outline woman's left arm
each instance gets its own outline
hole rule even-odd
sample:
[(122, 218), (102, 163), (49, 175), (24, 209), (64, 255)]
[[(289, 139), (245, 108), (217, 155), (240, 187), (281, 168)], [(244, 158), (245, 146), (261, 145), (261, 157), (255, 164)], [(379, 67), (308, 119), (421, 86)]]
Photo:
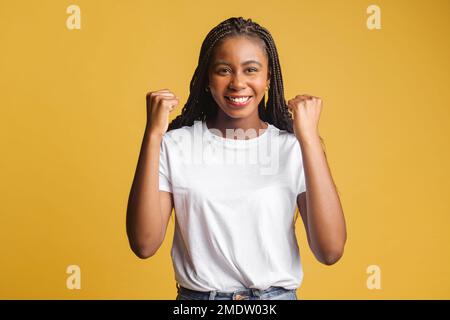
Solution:
[(302, 216), (308, 236), (309, 244), (316, 258), (322, 263), (329, 265), (336, 263), (342, 257), (347, 236), (344, 215), (338, 194), (322, 147), (318, 130), (318, 123), (322, 106), (322, 99), (307, 95), (300, 95), (289, 101), (288, 106), (294, 117), (294, 133), (298, 140), (301, 147), (306, 186), (307, 191), (303, 197), (299, 195), (298, 199), (303, 199), (307, 204), (299, 204), (299, 210), (301, 206), (307, 210), (301, 210)]

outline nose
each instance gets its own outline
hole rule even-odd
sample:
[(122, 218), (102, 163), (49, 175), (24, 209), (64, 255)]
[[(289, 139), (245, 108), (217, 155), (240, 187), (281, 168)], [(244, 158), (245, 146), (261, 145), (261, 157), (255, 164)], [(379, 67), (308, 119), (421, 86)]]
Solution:
[(229, 84), (229, 88), (231, 89), (238, 90), (245, 89), (245, 84), (242, 78), (239, 74), (235, 74), (231, 79)]

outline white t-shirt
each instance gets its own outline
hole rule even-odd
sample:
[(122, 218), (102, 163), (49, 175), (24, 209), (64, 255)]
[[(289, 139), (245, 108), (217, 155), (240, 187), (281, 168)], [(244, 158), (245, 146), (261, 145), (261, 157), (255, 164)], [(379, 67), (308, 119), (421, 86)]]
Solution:
[(295, 231), (294, 215), (297, 195), (306, 189), (300, 144), (293, 134), (267, 123), (269, 127), (262, 133), (244, 141), (220, 136), (220, 131), (207, 127), (204, 121), (196, 120), (193, 126), (186, 126), (166, 132), (162, 139), (160, 156), (159, 189), (173, 193), (175, 214), (175, 230), (171, 252), (176, 281), (182, 286), (196, 291), (235, 291), (244, 287), (264, 290), (271, 286), (279, 286), (288, 289), (297, 289), (304, 278)]

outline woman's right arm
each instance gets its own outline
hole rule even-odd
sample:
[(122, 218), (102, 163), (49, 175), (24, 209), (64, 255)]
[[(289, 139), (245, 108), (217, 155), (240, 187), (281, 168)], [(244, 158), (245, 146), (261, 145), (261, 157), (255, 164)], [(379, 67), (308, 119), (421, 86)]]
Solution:
[(168, 128), (168, 123), (169, 113), (178, 105), (178, 98), (168, 90), (159, 90), (161, 91), (152, 92), (147, 95), (147, 123), (136, 170), (128, 201), (126, 221), (127, 234), (131, 248), (136, 255), (143, 259), (150, 257), (155, 254), (163, 242), (171, 212), (173, 208), (173, 198), (171, 193), (163, 191), (159, 191), (159, 170), (160, 148), (163, 136)]

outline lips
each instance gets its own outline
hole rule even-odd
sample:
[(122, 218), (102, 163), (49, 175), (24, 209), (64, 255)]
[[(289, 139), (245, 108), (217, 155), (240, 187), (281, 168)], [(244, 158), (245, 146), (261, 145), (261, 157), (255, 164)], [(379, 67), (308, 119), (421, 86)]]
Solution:
[(249, 103), (253, 98), (253, 96), (240, 96), (236, 97), (226, 96), (225, 97), (228, 103), (234, 106), (245, 106), (249, 104)]

